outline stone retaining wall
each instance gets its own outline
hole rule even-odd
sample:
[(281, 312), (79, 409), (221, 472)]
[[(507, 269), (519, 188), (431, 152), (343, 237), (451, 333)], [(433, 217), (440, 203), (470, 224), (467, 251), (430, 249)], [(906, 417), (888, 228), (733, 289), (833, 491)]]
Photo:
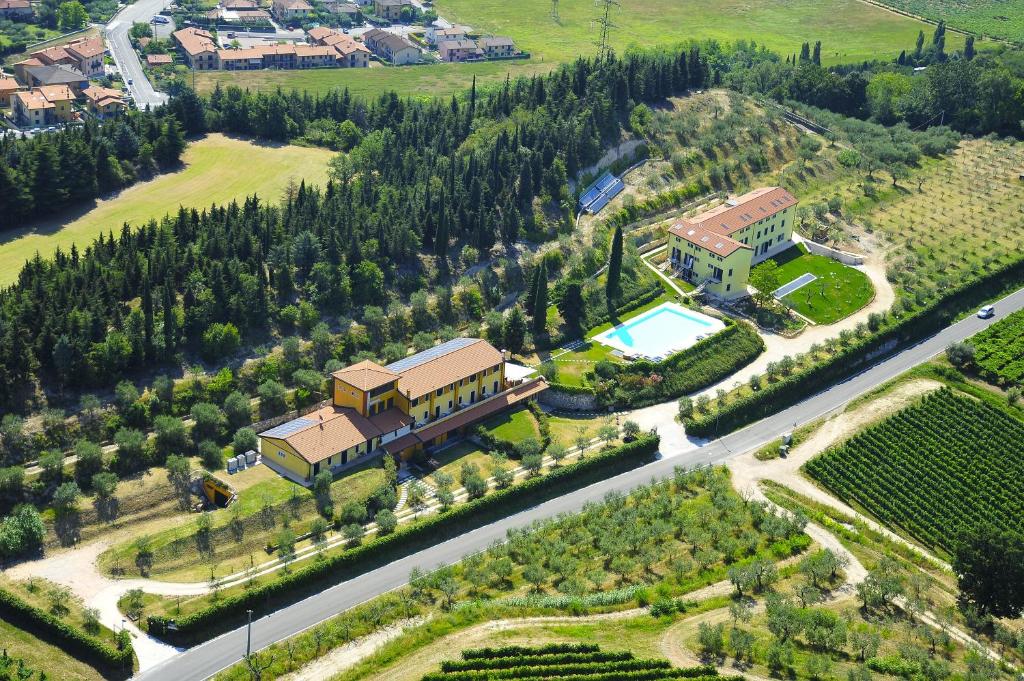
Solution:
[(551, 408), (568, 411), (595, 411), (597, 408), (597, 403), (596, 396), (587, 394), (576, 394), (560, 391), (553, 387), (552, 386), (540, 393), (537, 398), (540, 403)]

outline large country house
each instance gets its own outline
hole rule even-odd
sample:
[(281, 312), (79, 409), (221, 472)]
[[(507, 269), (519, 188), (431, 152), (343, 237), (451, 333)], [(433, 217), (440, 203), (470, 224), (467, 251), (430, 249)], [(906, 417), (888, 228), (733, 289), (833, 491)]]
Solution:
[(751, 267), (791, 245), (797, 200), (784, 188), (767, 186), (730, 199), (721, 205), (700, 214), (675, 222), (669, 230), (672, 266), (682, 278), (705, 289), (711, 295), (724, 300), (747, 296), (747, 283)]
[(407, 459), (419, 451), (444, 444), (453, 433), (459, 433), (483, 419), (535, 396), (548, 387), (543, 379), (507, 380), (504, 354), (482, 339), (458, 338), (385, 366), (366, 360), (332, 373), (330, 405), (260, 433), (260, 446), (263, 462), (292, 480), (308, 485), (321, 470), (337, 471), (371, 455), (387, 454)]

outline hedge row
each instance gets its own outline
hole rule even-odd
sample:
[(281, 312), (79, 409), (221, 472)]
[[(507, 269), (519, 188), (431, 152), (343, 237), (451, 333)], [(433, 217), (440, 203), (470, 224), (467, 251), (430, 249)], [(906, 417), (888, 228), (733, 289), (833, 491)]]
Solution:
[(550, 665), (562, 665), (586, 663), (609, 662), (632, 660), (632, 654), (627, 651), (586, 651), (582, 652), (562, 652), (539, 655), (535, 653), (482, 658), (478, 657), (460, 660), (450, 660), (441, 662), (441, 670), (446, 672), (475, 670), (502, 669), (527, 665), (545, 664)]
[(573, 643), (568, 644), (558, 643), (554, 643), (536, 647), (527, 647), (514, 645), (499, 647), (488, 647), (464, 650), (461, 655), (464, 660), (484, 658), (484, 659), (519, 656), (538, 656), (562, 653), (587, 653), (600, 651), (600, 647), (595, 644)]
[(610, 470), (614, 474), (634, 467), (657, 450), (659, 439), (656, 434), (646, 434), (634, 441), (556, 469), (543, 476), (532, 478), (505, 489), (491, 491), (484, 497), (453, 507), (449, 510), (399, 528), (391, 534), (377, 537), (359, 546), (333, 556), (325, 557), (272, 581), (218, 601), (175, 622), (176, 630), (168, 629), (169, 618), (154, 615), (148, 618), (149, 632), (179, 643), (187, 643), (212, 637), (235, 619), (239, 619), (251, 608), (257, 615), (274, 610), (275, 602), (297, 600), (303, 589), (320, 591), (326, 582), (336, 582), (341, 574), (349, 578), (360, 571), (386, 564), (423, 546), (430, 546), (485, 524), (494, 517), (502, 517), (523, 507), (537, 504), (540, 495), (585, 484), (590, 476)]
[(752, 326), (745, 322), (735, 322), (730, 320), (723, 331), (700, 341), (690, 347), (659, 362), (640, 360), (624, 366), (597, 393), (602, 404), (637, 408), (661, 402), (700, 390), (725, 379), (757, 358), (764, 350), (764, 342)]
[(631, 672), (669, 669), (671, 665), (668, 661), (627, 659), (616, 661), (597, 661), (561, 664), (544, 662), (542, 658), (532, 658), (526, 657), (519, 665), (496, 668), (456, 670), (426, 674), (421, 681), (490, 681), (500, 679), (519, 679), (541, 674), (546, 678), (554, 678), (581, 675), (616, 673), (623, 674), (626, 679)]
[(125, 647), (118, 649), (90, 636), (44, 611), (28, 603), (6, 589), (0, 589), (0, 615), (17, 626), (54, 645), (110, 676), (121, 678), (131, 675), (134, 658), (133, 649), (130, 642), (126, 640)]
[[(558, 676), (549, 672), (547, 667), (519, 669), (520, 675), (515, 677), (519, 681), (546, 681), (555, 677), (561, 681), (654, 681), (660, 679), (672, 679), (689, 678), (695, 681), (745, 681), (744, 676), (720, 676), (715, 674), (692, 677), (687, 675), (687, 670), (671, 668), (650, 668), (634, 671), (595, 671)], [(491, 678), (485, 674), (471, 677), (465, 672), (459, 672), (452, 675), (446, 675), (442, 673), (432, 673), (423, 677), (423, 681), (468, 681), (472, 678), (484, 681)]]
[(743, 397), (737, 397), (717, 410), (685, 420), (686, 433), (700, 437), (707, 437), (732, 431), (789, 407), (823, 389), (862, 370), (871, 360), (894, 351), (898, 347), (921, 339), (951, 324), (960, 312), (971, 309), (987, 299), (995, 292), (1019, 283), (1024, 276), (1024, 259), (952, 289), (948, 294), (865, 338), (856, 340), (833, 356), (791, 376)]

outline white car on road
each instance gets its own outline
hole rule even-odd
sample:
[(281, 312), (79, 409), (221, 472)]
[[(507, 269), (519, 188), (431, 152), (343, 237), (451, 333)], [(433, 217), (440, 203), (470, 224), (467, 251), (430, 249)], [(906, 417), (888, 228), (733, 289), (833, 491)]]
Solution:
[(995, 309), (993, 305), (988, 305), (981, 307), (977, 314), (977, 318), (986, 319), (992, 318), (995, 314)]

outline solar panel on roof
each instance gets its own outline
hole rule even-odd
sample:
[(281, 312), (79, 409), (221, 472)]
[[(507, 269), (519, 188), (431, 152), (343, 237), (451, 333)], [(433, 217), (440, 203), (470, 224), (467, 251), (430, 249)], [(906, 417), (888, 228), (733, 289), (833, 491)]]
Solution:
[(261, 436), (279, 438), (283, 438), (300, 431), (317, 423), (317, 421), (305, 418), (298, 418), (277, 426), (260, 434)]
[(424, 363), (468, 346), (476, 342), (478, 339), (459, 337), (451, 340), (429, 349), (420, 352), (390, 364), (384, 367), (393, 372), (398, 373), (409, 370)]

